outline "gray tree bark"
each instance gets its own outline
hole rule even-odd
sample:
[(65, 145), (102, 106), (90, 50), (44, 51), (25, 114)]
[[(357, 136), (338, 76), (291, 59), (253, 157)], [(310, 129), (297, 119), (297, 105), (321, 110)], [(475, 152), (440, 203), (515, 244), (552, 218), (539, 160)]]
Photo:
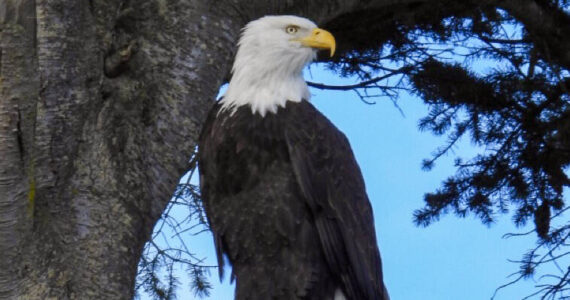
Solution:
[(430, 0), (360, 0), (272, 1), (250, 0), (0, 0), (0, 299), (132, 299), (137, 264), (143, 245), (168, 202), (194, 148), (201, 124), (223, 80), (227, 78), (240, 28), (249, 21), (266, 14), (294, 14), (306, 16), (321, 24), (329, 22), (346, 13), (372, 9), (408, 9)]
[(232, 57), (232, 47), (240, 28), (233, 11), (219, 9), (205, 1), (116, 1), (112, 0), (74, 1), (10, 1), (0, 3), (1, 26), (0, 171), (0, 298), (43, 299), (132, 299), (135, 274), (141, 249), (185, 168), (203, 117), (215, 95)]

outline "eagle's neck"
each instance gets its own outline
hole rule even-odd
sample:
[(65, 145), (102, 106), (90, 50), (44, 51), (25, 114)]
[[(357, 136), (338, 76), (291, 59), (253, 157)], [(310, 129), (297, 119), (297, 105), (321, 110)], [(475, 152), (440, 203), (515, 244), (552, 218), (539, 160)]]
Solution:
[(276, 113), (279, 107), (285, 107), (287, 101), (299, 102), (310, 99), (310, 94), (306, 83), (302, 75), (302, 70), (309, 62), (313, 60), (315, 55), (314, 51), (297, 51), (289, 52), (278, 48), (274, 50), (268, 49), (257, 49), (241, 43), (232, 69), (233, 75), (223, 99), (221, 101), (223, 109), (235, 109), (244, 105), (250, 105), (253, 114), (259, 113), (261, 116), (265, 116), (267, 112)]

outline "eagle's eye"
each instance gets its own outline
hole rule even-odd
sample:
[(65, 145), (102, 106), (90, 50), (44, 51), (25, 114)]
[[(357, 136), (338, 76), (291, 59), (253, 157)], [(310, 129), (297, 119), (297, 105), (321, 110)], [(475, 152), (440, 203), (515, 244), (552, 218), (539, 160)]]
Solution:
[(290, 25), (286, 27), (286, 32), (289, 34), (294, 34), (298, 32), (299, 28), (299, 26), (291, 25)]

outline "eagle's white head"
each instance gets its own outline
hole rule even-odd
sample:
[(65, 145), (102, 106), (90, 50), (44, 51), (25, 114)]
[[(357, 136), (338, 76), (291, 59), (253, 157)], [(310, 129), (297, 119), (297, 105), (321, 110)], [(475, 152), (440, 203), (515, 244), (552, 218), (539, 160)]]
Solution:
[(247, 24), (244, 28), (238, 45), (238, 49), (232, 70), (233, 74), (227, 90), (221, 102), (224, 109), (234, 109), (243, 105), (250, 105), (253, 114), (258, 113), (263, 116), (268, 112), (275, 113), (279, 106), (284, 107), (287, 101), (299, 102), (304, 99), (309, 100), (310, 94), (306, 83), (302, 75), (303, 68), (315, 58), (317, 49), (329, 49), (332, 57), (335, 50), (335, 39), (329, 32), (319, 28), (310, 20), (294, 16), (266, 16)]

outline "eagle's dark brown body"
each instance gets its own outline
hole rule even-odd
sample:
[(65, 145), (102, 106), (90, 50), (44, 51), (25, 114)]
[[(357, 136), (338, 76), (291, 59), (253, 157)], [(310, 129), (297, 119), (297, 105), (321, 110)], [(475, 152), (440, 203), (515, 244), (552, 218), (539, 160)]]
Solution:
[(223, 253), (227, 255), (233, 267), (233, 275), (237, 281), (236, 300), (297, 299), (332, 300), (338, 287), (351, 300), (388, 300), (383, 283), (380, 257), (376, 241), (372, 214), (361, 173), (345, 136), (307, 101), (297, 103), (289, 102), (275, 114), (269, 113), (264, 117), (252, 113), (249, 106), (241, 106), (232, 114), (231, 109), (220, 111), (221, 105), (217, 103), (210, 113), (200, 138), (199, 157), (202, 196), (207, 215), (214, 235), (219, 263), (223, 268)]

